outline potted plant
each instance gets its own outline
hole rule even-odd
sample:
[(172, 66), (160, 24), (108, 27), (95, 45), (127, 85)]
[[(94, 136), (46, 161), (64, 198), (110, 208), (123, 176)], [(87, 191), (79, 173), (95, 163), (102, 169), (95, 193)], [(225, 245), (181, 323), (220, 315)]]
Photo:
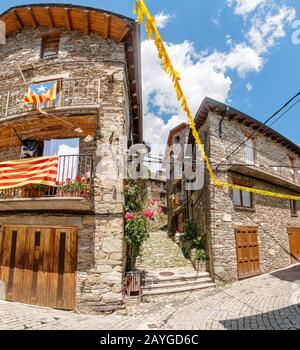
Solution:
[(192, 259), (192, 263), (196, 271), (200, 272), (204, 272), (207, 271), (208, 267), (208, 257), (205, 250), (203, 249), (197, 249), (195, 255)]
[(71, 180), (70, 178), (66, 179), (66, 182), (62, 184), (61, 189), (60, 187), (57, 191), (57, 195), (60, 196), (85, 196), (89, 193), (90, 187), (88, 181), (83, 177), (77, 176), (76, 179)]
[(21, 192), (21, 197), (26, 198), (32, 198), (39, 197), (43, 197), (47, 191), (47, 186), (42, 184), (29, 184), (24, 186), (23, 185)]

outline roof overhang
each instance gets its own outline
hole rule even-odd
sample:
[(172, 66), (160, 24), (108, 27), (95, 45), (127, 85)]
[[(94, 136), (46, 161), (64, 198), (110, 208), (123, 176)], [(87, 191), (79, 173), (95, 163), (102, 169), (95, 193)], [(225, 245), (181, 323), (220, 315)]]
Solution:
[(31, 4), (13, 7), (1, 14), (0, 19), (6, 24), (6, 35), (8, 36), (20, 30), (24, 27), (29, 27), (36, 28), (40, 26), (68, 30), (76, 30), (84, 32), (88, 34), (95, 33), (106, 39), (110, 39), (118, 43), (124, 42), (126, 53), (127, 67), (129, 79), (129, 87), (131, 99), (131, 106), (134, 129), (135, 141), (141, 143), (143, 139), (142, 108), (141, 67), (141, 50), (140, 27), (133, 19), (111, 12), (99, 9), (89, 7), (66, 4)]
[(285, 147), (289, 150), (300, 156), (300, 147), (296, 144), (276, 131), (257, 120), (225, 104), (210, 98), (206, 97), (203, 101), (196, 115), (195, 120), (198, 127), (201, 127), (205, 122), (210, 111), (220, 115), (228, 117), (230, 121), (234, 120), (241, 124), (251, 128), (268, 137), (279, 144)]

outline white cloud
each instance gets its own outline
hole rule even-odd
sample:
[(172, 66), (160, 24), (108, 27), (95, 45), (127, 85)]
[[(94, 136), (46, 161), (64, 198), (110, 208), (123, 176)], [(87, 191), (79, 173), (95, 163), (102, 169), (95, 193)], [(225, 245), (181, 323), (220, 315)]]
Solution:
[(227, 0), (227, 4), (232, 7), (233, 6), (235, 6), (234, 10), (235, 14), (239, 15), (246, 16), (250, 13), (257, 9), (257, 7), (265, 4), (266, 2), (266, 0)]
[(280, 7), (275, 10), (271, 10), (264, 14), (260, 13), (254, 16), (251, 21), (251, 27), (247, 35), (249, 42), (253, 47), (256, 50), (260, 53), (264, 53), (266, 52), (278, 42), (276, 41), (286, 35), (285, 26), (292, 23), (296, 16), (296, 12), (294, 8)]
[(163, 13), (165, 12), (161, 12), (157, 14), (154, 17), (157, 28), (162, 29), (166, 27), (168, 23), (172, 20), (173, 16)]
[(247, 91), (249, 92), (253, 90), (253, 87), (251, 83), (247, 83), (246, 86)]

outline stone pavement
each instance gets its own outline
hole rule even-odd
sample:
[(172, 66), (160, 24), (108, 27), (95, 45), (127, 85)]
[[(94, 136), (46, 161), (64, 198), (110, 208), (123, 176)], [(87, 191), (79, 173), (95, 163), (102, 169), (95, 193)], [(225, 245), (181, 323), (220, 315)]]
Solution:
[(208, 329), (300, 329), (300, 264), (288, 269), (234, 283), (228, 286), (205, 292), (195, 292), (188, 294), (156, 298), (155, 302), (143, 303), (135, 307), (130, 307), (125, 315), (120, 314), (104, 315), (81, 315), (63, 311), (5, 302), (0, 302), (0, 329), (102, 329), (106, 330), (121, 329), (168, 329), (172, 330), (181, 329), (193, 329), (197, 330)]
[(172, 239), (168, 237), (168, 232), (160, 230), (162, 231), (156, 231), (150, 232), (149, 237), (144, 243), (142, 249), (141, 256), (141, 260), (138, 267), (142, 269), (177, 267), (188, 267), (192, 268), (192, 264), (189, 260), (185, 258), (181, 249)]

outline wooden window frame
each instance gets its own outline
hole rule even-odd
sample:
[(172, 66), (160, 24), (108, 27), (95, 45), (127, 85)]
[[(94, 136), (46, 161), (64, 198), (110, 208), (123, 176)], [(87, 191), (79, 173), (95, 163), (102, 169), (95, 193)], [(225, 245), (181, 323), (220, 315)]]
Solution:
[(295, 165), (295, 161), (296, 161), (295, 157), (294, 157), (290, 155), (288, 155), (288, 165), (291, 170), (293, 170), (293, 173), (290, 175), (292, 175), (292, 179), (295, 180), (296, 178)]
[[(244, 159), (246, 164), (250, 164), (253, 165), (257, 163), (257, 152), (256, 141), (255, 137), (251, 136), (251, 134), (246, 134), (248, 133), (244, 134), (246, 139), (248, 139), (245, 145), (244, 152)], [(251, 141), (252, 143), (253, 161), (254, 162), (248, 163), (246, 157), (246, 152), (247, 142), (248, 142)]]
[[(48, 34), (42, 37), (41, 54), (41, 59), (49, 59), (58, 58), (60, 41), (60, 34), (58, 33), (51, 33), (53, 34)], [(47, 50), (47, 45), (49, 45), (49, 43), (53, 45), (55, 49), (51, 50), (50, 49), (49, 47)], [(51, 52), (52, 51), (55, 53), (46, 55), (47, 52)], [(52, 44), (55, 43), (55, 45)]]
[[(239, 192), (240, 201), (240, 205), (235, 204), (234, 201), (234, 192), (232, 194), (232, 199), (234, 208), (238, 209), (247, 210), (253, 211), (255, 209), (254, 202), (254, 197), (252, 192), (248, 192), (250, 195), (251, 206), (244, 206), (243, 199), (243, 193), (247, 191), (241, 190), (237, 190), (233, 189), (233, 191), (237, 191)], [(249, 181), (243, 181), (235, 180), (234, 179), (233, 184), (246, 187), (253, 187), (253, 183)]]

